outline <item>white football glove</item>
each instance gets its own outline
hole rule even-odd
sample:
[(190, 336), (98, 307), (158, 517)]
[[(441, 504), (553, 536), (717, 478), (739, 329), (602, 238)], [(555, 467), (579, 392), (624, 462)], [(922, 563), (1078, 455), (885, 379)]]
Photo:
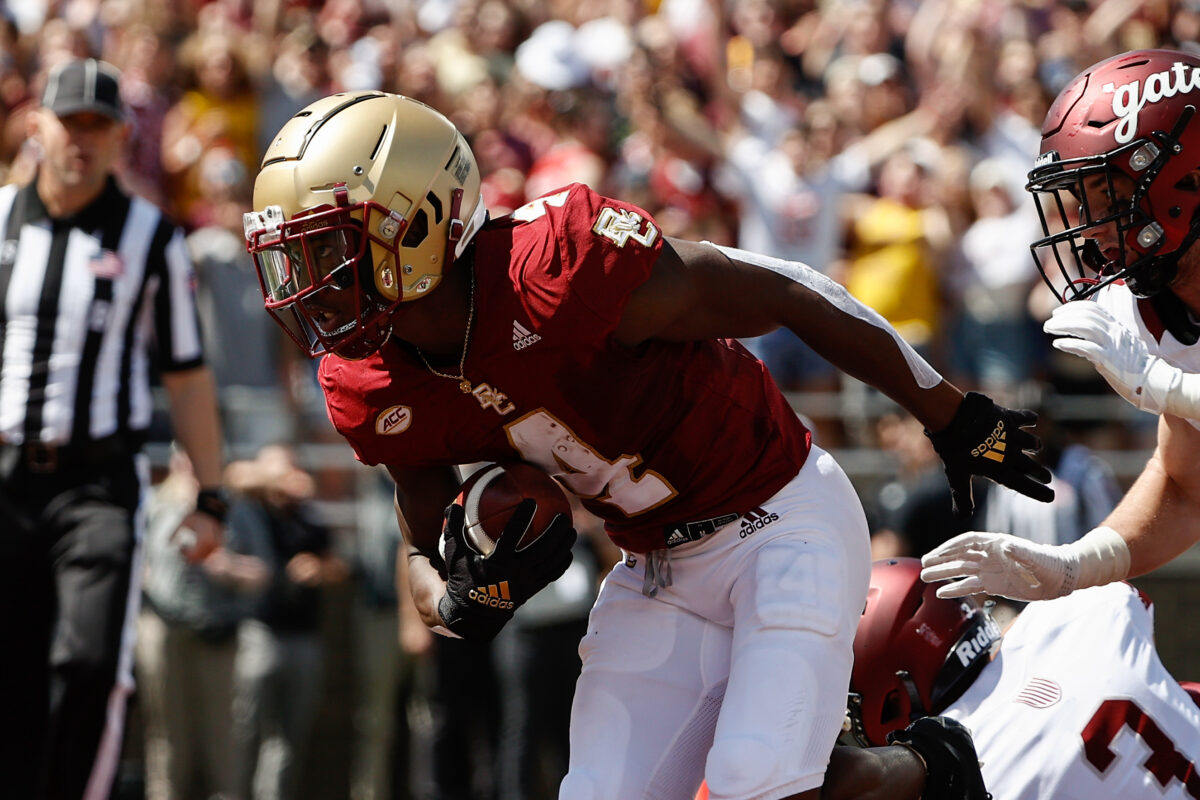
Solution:
[(1118, 323), (1108, 311), (1094, 302), (1074, 301), (1058, 307), (1044, 325), (1045, 332), (1063, 337), (1053, 340), (1053, 346), (1061, 351), (1087, 358), (1118, 394), (1139, 409), (1157, 414), (1168, 414), (1200, 420), (1200, 375), (1189, 374), (1150, 353), (1146, 344), (1137, 333)]
[(1124, 578), (1128, 573), (1130, 561), (1128, 548), (1123, 538), (1111, 528), (1101, 527), (1093, 530), (1077, 541), (1066, 545), (1054, 546), (1035, 543), (1026, 539), (1003, 533), (969, 532), (956, 536), (931, 551), (922, 558), (921, 579), (928, 583), (944, 580), (959, 579), (937, 589), (937, 597), (950, 598), (983, 593), (1025, 601), (1044, 600), (1066, 595), (1078, 588), (1100, 585)]

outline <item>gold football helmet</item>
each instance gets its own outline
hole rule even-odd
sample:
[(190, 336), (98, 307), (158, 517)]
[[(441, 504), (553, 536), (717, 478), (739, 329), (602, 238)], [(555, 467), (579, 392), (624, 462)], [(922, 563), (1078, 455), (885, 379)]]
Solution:
[(476, 161), (464, 138), (447, 118), (424, 104), (402, 96), (378, 92), (352, 92), (325, 97), (299, 112), (283, 126), (266, 152), (254, 186), (253, 211), (243, 216), (248, 249), (256, 265), (267, 311), (310, 356), (331, 352), (351, 360), (372, 354), (388, 340), (392, 315), (400, 303), (420, 298), (437, 286), (447, 265), (459, 256), (486, 219)]

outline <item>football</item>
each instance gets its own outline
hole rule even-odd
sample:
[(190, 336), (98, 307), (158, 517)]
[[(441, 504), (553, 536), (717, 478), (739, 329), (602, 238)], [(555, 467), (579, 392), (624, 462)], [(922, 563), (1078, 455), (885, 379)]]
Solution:
[(513, 512), (523, 499), (529, 498), (537, 501), (537, 510), (530, 526), (517, 546), (518, 550), (528, 546), (538, 539), (556, 515), (562, 513), (570, 515), (571, 507), (566, 495), (556, 481), (536, 466), (525, 462), (514, 462), (502, 464), (490, 464), (479, 469), (464, 481), (455, 502), (463, 506), (465, 513), (466, 538), (485, 557), (490, 555)]

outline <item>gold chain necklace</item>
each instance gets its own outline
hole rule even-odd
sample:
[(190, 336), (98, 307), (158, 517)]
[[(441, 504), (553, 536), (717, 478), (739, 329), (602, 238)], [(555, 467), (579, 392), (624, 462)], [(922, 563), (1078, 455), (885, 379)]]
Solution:
[(465, 377), (465, 360), (467, 355), (472, 328), (475, 309), (475, 284), (473, 264), (470, 264), (469, 308), (462, 349), (459, 362), (459, 372), (457, 376), (441, 372), (433, 367), (419, 347), (414, 344), (414, 349), (422, 362), (430, 372), (436, 376), (457, 381), (460, 389), (464, 394), (472, 394), (474, 389), (473, 383)]

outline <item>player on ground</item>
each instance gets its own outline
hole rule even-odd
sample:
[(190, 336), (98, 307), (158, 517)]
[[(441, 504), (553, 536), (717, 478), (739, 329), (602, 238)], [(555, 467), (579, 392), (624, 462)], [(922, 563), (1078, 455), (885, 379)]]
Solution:
[[(706, 244), (666, 239), (645, 211), (574, 184), (538, 198), (506, 217), (488, 221), (472, 150), (450, 122), (426, 106), (396, 95), (364, 92), (335, 95), (309, 106), (283, 127), (265, 157), (245, 227), (271, 313), (309, 354), (328, 353), (319, 370), (331, 419), (365, 464), (385, 464), (396, 480), (398, 516), (407, 538), (407, 576), (417, 610), (430, 627), (468, 638), (493, 637), (517, 606), (565, 570), (574, 533), (562, 517), (528, 548), (485, 559), (464, 542), (461, 506), (442, 512), (456, 492), (453, 464), (521, 459), (536, 464), (582, 498), (628, 557), (606, 578), (581, 647), (583, 666), (572, 715), (570, 767), (560, 795), (571, 800), (690, 795), (706, 775), (714, 798), (811, 798), (817, 796), (844, 713), (840, 697), (850, 672), (851, 644), (870, 573), (867, 528), (854, 488), (830, 456), (817, 448), (763, 367), (733, 339), (788, 325), (836, 365), (898, 400), (932, 431), (961, 511), (970, 509), (970, 474), (982, 474), (1045, 500), (1049, 473), (1031, 459), (1033, 413), (1011, 411), (949, 385), (878, 317), (806, 266)], [(920, 795), (925, 770), (907, 753), (891, 796)], [(929, 753), (930, 783), (951, 787), (951, 777), (934, 775), (944, 761)], [(527, 514), (509, 524), (515, 536), (529, 523)]]
[(924, 557), (926, 581), (958, 579), (938, 589), (943, 598), (981, 592), (1025, 600), (1057, 597), (1077, 589), (1143, 574), (1165, 564), (1200, 539), (1200, 473), (1194, 467), (1200, 446), (1200, 375), (1200, 349), (1200, 245), (1200, 116), (1200, 58), (1180, 51), (1134, 51), (1097, 63), (1076, 78), (1055, 100), (1043, 125), (1041, 154), (1027, 184), (1038, 202), (1047, 236), (1032, 245), (1047, 282), (1067, 301), (1045, 325), (1057, 348), (1089, 358), (1120, 394), (1140, 408), (1160, 414), (1157, 448), (1137, 481), (1103, 524), (1073, 544), (1049, 548), (1005, 534), (972, 532), (953, 538)]
[(998, 606), (1006, 619), (1004, 632), (975, 598), (939, 599), (934, 587), (921, 583), (917, 558), (875, 561), (866, 608), (855, 639), (850, 708), (857, 738), (864, 744), (880, 744), (888, 732), (905, 727), (913, 716), (939, 712), (971, 729), (989, 791), (1002, 800), (1098, 800), (1192, 800), (1200, 795), (1200, 708), (1163, 666), (1154, 647), (1152, 610), (1148, 598), (1122, 581), (1046, 602)]

